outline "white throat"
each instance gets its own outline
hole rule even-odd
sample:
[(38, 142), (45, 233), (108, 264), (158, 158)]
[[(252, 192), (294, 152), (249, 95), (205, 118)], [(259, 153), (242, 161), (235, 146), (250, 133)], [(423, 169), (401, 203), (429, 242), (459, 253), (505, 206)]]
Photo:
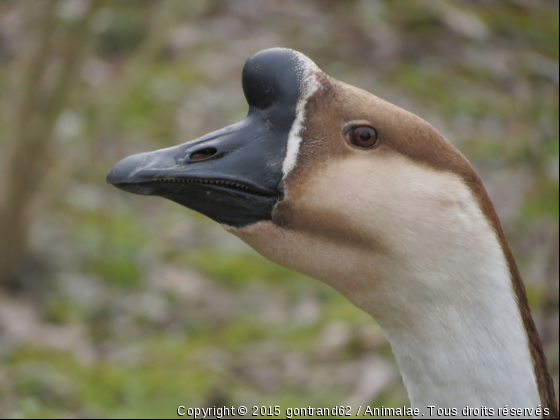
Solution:
[[(305, 221), (323, 217), (328, 228), (312, 231), (314, 225), (302, 221), (302, 226), (285, 229), (270, 222), (262, 222), (240, 229), (227, 228), (272, 261), (321, 280), (338, 290), (357, 306), (372, 315), (383, 329), (392, 347), (413, 407), (429, 418), (429, 406), (458, 409), (459, 418), (463, 408), (493, 408), (496, 417), (500, 408), (538, 408), (540, 400), (526, 334), (518, 307), (507, 263), (496, 234), (469, 189), (458, 176), (411, 163), (404, 156), (382, 157), (375, 161), (358, 160), (333, 164), (308, 181), (299, 201), (294, 198), (290, 206)], [(366, 209), (371, 218), (357, 216), (354, 209)], [(367, 192), (354, 182), (356, 178), (368, 185)], [(342, 234), (333, 237), (328, 231), (335, 227)]]

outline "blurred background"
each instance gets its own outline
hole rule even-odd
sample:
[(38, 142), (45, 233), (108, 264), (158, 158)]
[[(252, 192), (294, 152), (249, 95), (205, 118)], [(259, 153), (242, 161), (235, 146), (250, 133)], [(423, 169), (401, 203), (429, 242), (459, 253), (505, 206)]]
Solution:
[(559, 169), (559, 132), (558, 1), (253, 1), (120, 1), (48, 0), (32, 2), (0, 1), (0, 413), (4, 418), (174, 417), (177, 406), (268, 405), (330, 407), (336, 405), (409, 405), (389, 347), (376, 323), (324, 284), (271, 264), (209, 220), (171, 202), (127, 194), (105, 184), (105, 175), (113, 164), (129, 154), (175, 145), (243, 119), (247, 110), (239, 79), (245, 59), (262, 49), (279, 46), (301, 50), (333, 77), (367, 90), (417, 114), (432, 123), (465, 153), (482, 177), (495, 204), (526, 283), (529, 299), (558, 389)]

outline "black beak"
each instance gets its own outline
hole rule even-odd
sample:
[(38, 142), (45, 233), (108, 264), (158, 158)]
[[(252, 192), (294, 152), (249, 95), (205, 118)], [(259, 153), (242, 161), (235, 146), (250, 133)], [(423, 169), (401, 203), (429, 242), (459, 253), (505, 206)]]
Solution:
[(245, 65), (243, 72), (243, 88), (249, 107), (249, 113), (243, 121), (179, 146), (130, 156), (122, 160), (113, 167), (107, 176), (107, 182), (123, 190), (137, 194), (162, 196), (208, 216), (218, 222), (237, 227), (271, 219), (271, 213), (277, 202), (283, 198), (282, 185), (282, 166), (286, 153), (288, 136), (295, 118), (295, 110), (301, 89), (294, 63), (293, 51), (274, 49), (264, 51), (250, 58)]

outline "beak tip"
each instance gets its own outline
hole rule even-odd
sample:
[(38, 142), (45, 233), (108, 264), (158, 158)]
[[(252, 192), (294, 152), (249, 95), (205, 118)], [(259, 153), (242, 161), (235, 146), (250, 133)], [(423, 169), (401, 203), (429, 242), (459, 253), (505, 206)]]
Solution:
[(109, 172), (106, 177), (106, 182), (109, 184), (114, 185), (122, 183), (126, 183), (133, 182), (132, 178), (142, 167), (144, 162), (145, 154), (137, 154), (125, 158), (120, 161), (113, 166)]
[(113, 185), (114, 183), (114, 177), (111, 170), (106, 176), (106, 178), (105, 180), (107, 184), (109, 184)]
[(122, 182), (125, 177), (121, 170), (118, 168), (119, 164), (117, 164), (110, 170), (106, 177), (106, 183), (113, 185), (117, 184), (120, 182)]

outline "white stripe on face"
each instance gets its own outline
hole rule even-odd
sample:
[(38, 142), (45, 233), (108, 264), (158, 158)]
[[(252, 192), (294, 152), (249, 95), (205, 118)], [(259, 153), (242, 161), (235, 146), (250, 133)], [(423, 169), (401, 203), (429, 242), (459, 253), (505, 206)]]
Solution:
[(305, 108), (308, 100), (316, 91), (322, 88), (317, 76), (321, 71), (314, 62), (304, 55), (296, 51), (292, 51), (294, 55), (294, 64), (300, 84), (300, 97), (296, 106), (296, 115), (288, 136), (286, 156), (283, 162), (283, 180), (292, 171), (296, 164), (302, 139), (301, 135), (305, 127)]

